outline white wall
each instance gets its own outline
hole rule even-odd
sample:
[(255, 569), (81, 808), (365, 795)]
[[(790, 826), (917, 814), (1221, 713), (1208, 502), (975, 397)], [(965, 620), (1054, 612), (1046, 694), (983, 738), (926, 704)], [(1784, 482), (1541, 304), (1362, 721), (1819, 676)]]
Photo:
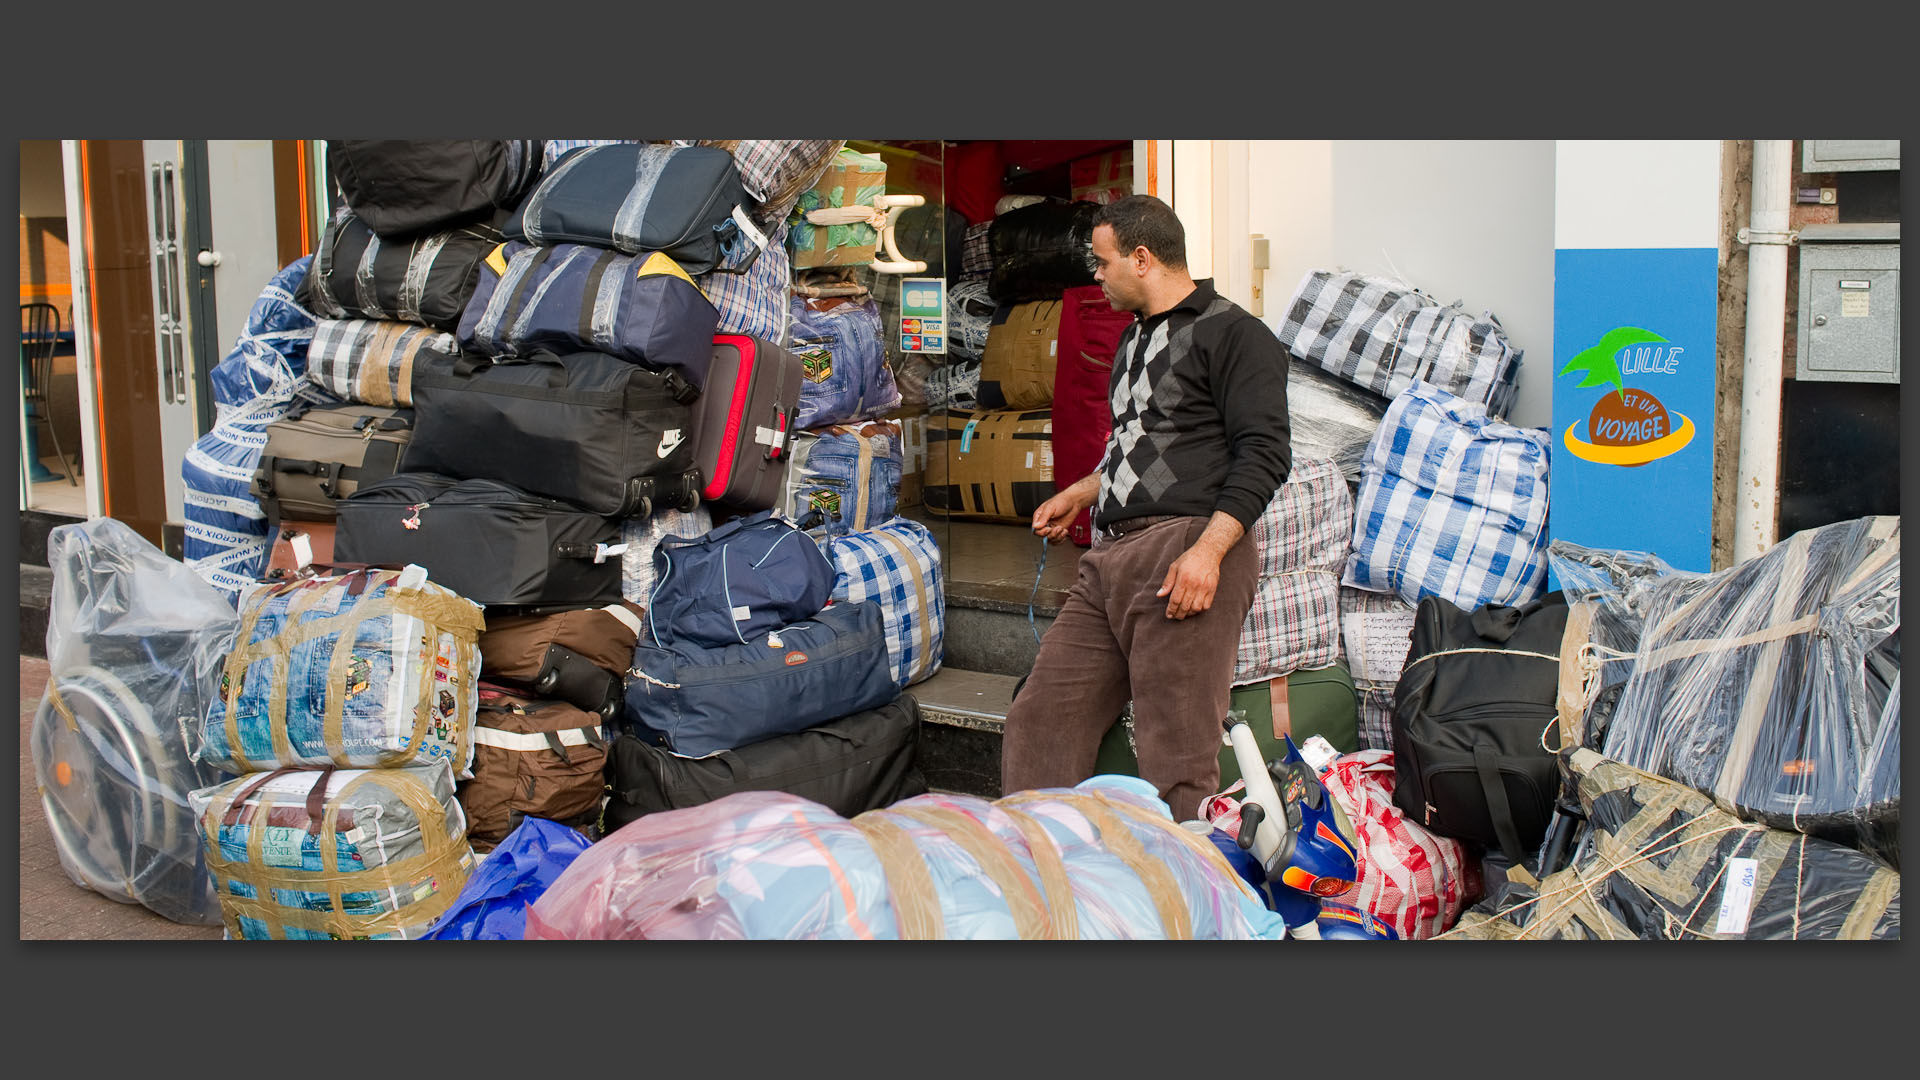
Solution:
[(1491, 310), (1523, 353), (1511, 423), (1542, 428), (1551, 424), (1555, 171), (1554, 141), (1335, 140), (1314, 142), (1254, 142), (1250, 148), (1249, 230), (1272, 238), (1265, 321), (1277, 328), (1294, 289), (1308, 268), (1344, 269), (1403, 278), (1444, 303), (1461, 300), (1472, 313)]

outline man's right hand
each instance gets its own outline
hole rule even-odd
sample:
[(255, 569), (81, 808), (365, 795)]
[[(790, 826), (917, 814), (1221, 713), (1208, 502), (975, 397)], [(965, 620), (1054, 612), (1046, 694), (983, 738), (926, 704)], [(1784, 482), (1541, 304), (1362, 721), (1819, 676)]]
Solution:
[(1074, 518), (1083, 510), (1090, 507), (1098, 493), (1098, 474), (1094, 473), (1068, 487), (1046, 501), (1037, 508), (1032, 519), (1032, 529), (1038, 535), (1052, 542), (1065, 541)]

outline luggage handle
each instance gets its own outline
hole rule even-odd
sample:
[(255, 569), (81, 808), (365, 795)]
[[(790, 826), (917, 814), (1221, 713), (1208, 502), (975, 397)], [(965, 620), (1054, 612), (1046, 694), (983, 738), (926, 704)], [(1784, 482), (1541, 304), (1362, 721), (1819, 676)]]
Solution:
[[(309, 820), (307, 831), (310, 836), (318, 836), (325, 811), (325, 791), (336, 767), (329, 765), (318, 770), (318, 778), (307, 794), (305, 807)], [(223, 826), (230, 827), (237, 825), (246, 801), (269, 782), (280, 776), (310, 771), (291, 766), (282, 766), (260, 777), (237, 793), (222, 819)], [(261, 822), (259, 827), (265, 827), (267, 823)]]
[(1504, 784), (1501, 780), (1495, 765), (1493, 747), (1484, 741), (1476, 741), (1473, 750), (1474, 764), (1487, 802), (1490, 816), (1502, 851), (1514, 866), (1524, 868), (1523, 850)]
[[(742, 265), (736, 268), (714, 266), (709, 273), (746, 274), (769, 246), (769, 237), (754, 224), (741, 205), (735, 204), (730, 215), (732, 225), (736, 226), (735, 239), (744, 237), (754, 245), (754, 250)], [(737, 249), (737, 245), (722, 243), (723, 259), (731, 257)]]
[(455, 377), (468, 378), (493, 366), (528, 365), (547, 365), (551, 367), (547, 383), (547, 389), (563, 389), (566, 379), (566, 366), (555, 353), (541, 350), (519, 359), (496, 358), (472, 353), (463, 352), (453, 365), (452, 373)]
[(323, 571), (344, 571), (348, 596), (359, 597), (365, 590), (371, 572), (376, 570), (403, 571), (406, 567), (392, 564), (374, 564), (317, 561), (309, 564), (310, 568)]
[(1553, 593), (1519, 606), (1513, 606), (1488, 603), (1474, 610), (1470, 616), (1470, 623), (1475, 632), (1484, 639), (1502, 643), (1509, 640), (1522, 621), (1541, 610), (1556, 596), (1564, 597), (1564, 593)]
[(568, 541), (555, 544), (554, 552), (557, 557), (588, 559), (597, 564), (603, 564), (610, 558), (616, 558), (624, 554), (629, 546), (625, 543), (608, 544), (603, 542), (581, 542)]
[(775, 412), (777, 441), (769, 445), (762, 458), (767, 461), (773, 461), (785, 458), (790, 454), (795, 435), (795, 430), (791, 423), (791, 412), (782, 404), (776, 407)]

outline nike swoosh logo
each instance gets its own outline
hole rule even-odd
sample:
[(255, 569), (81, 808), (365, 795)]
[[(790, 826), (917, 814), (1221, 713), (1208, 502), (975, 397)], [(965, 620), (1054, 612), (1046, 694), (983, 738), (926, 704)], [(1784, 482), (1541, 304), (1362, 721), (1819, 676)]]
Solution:
[(657, 452), (657, 456), (662, 459), (666, 457), (679, 447), (684, 440), (681, 429), (671, 429), (663, 433)]

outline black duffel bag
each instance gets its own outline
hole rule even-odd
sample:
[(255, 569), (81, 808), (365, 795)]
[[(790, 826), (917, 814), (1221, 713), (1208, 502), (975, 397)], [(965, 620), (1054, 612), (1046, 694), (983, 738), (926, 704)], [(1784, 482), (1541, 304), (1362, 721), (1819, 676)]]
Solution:
[(414, 366), (415, 432), (401, 460), (402, 471), (496, 480), (610, 517), (649, 516), (657, 505), (693, 509), (698, 485), (690, 406), (699, 391), (676, 370), (656, 371), (597, 351), (559, 355), (542, 350), (518, 360), (422, 349)]
[(1556, 592), (1523, 607), (1485, 605), (1471, 613), (1436, 596), (1423, 599), (1416, 609), (1409, 652), (1394, 692), (1392, 735), (1396, 775), (1395, 804), (1433, 832), (1502, 851), (1514, 865), (1527, 865), (1550, 825), (1561, 777), (1549, 745), (1558, 745), (1558, 736), (1545, 730), (1555, 719), (1561, 643), (1569, 612), (1563, 593)]
[(988, 292), (999, 305), (1060, 298), (1066, 289), (1095, 283), (1089, 262), (1094, 219), (1100, 211), (1100, 203), (1053, 199), (1011, 210), (994, 219), (987, 234), (992, 261)]
[(327, 164), (348, 206), (383, 239), (404, 239), (425, 231), (444, 229), (513, 209), (539, 177), (544, 148), (541, 140), (328, 140)]
[(295, 298), (321, 319), (364, 318), (394, 320), (453, 332), (477, 285), (482, 262), (503, 240), (496, 223), (504, 212), (492, 220), (475, 222), (446, 231), (420, 235), (410, 240), (385, 241), (357, 214), (348, 214), (328, 224), (307, 274), (298, 287)]
[(701, 805), (740, 791), (776, 790), (805, 797), (849, 818), (929, 790), (916, 761), (920, 717), (916, 699), (909, 693), (881, 706), (795, 732), (700, 758), (679, 757), (630, 734), (620, 734), (609, 747), (608, 774), (611, 797), (605, 808), (604, 827), (608, 833), (646, 814)]
[(620, 523), (561, 501), (538, 496), (495, 480), (460, 480), (433, 474), (404, 472), (363, 487), (339, 503), (334, 551), (336, 562), (399, 566), (414, 563), (426, 568), (431, 578), (474, 603), (522, 608), (606, 605), (620, 600)]

